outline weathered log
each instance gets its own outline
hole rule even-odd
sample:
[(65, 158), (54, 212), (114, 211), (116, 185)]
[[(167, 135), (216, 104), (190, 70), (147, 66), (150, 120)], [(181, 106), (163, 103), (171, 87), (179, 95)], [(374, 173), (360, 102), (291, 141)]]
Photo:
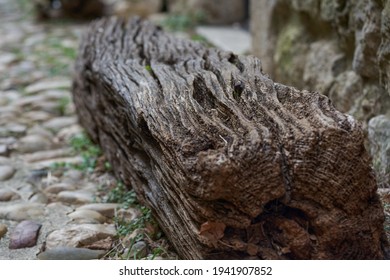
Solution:
[(94, 140), (99, 143), (114, 168), (116, 175), (128, 186), (134, 188), (141, 201), (151, 208), (164, 231), (182, 258), (195, 259), (235, 258), (242, 259), (382, 259), (387, 243), (383, 228), (383, 209), (376, 193), (377, 186), (370, 164), (370, 159), (363, 145), (364, 136), (361, 127), (354, 119), (335, 110), (328, 98), (318, 93), (303, 91), (276, 83), (262, 73), (260, 61), (256, 58), (207, 48), (198, 43), (175, 38), (150, 23), (136, 19), (128, 22), (110, 18), (94, 22), (83, 39), (76, 65), (73, 95), (80, 121)]

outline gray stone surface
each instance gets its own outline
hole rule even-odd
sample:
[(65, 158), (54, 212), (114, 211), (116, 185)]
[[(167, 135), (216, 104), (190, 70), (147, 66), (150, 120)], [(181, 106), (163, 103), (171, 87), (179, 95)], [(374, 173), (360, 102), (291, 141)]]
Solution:
[(14, 191), (7, 189), (1, 189), (0, 187), (0, 202), (11, 201), (20, 199), (22, 197), (19, 194)]
[(333, 41), (326, 40), (322, 41), (318, 41), (310, 44), (309, 51), (306, 57), (306, 61), (303, 74), (303, 81), (309, 88), (323, 93), (327, 93), (334, 82), (335, 79), (342, 71), (345, 64), (346, 57), (341, 51), (338, 46), (338, 41)]
[(285, 84), (313, 91), (318, 91), (330, 97), (334, 105), (340, 110), (351, 115), (367, 124), (370, 118), (390, 112), (390, 96), (389, 92), (390, 78), (390, 43), (390, 32), (388, 27), (390, 23), (390, 1), (365, 0), (347, 1), (345, 6), (341, 6), (340, 1), (296, 0), (292, 1), (276, 0), (263, 1), (251, 0), (251, 26), (253, 54), (259, 57), (262, 62), (264, 71), (270, 75), (273, 80)]
[(9, 151), (8, 146), (4, 144), (0, 144), (0, 156), (7, 156), (9, 155)]
[(116, 233), (115, 225), (87, 224), (81, 224), (79, 225), (68, 225), (60, 229), (54, 231), (49, 234), (46, 239), (46, 248), (51, 249), (57, 247), (79, 247), (84, 246), (91, 245), (96, 242), (106, 239), (108, 237), (114, 237)]
[(27, 94), (30, 94), (39, 92), (47, 90), (64, 88), (69, 89), (71, 86), (71, 80), (68, 78), (58, 78), (56, 79), (50, 78), (42, 80), (41, 80), (28, 86), (27, 86), (25, 90)]
[(123, 257), (126, 259), (141, 259), (147, 256), (148, 254), (148, 249), (147, 244), (143, 241), (138, 241), (131, 246), (131, 248), (127, 248), (124, 250)]
[(336, 79), (332, 85), (329, 91), (329, 96), (332, 101), (337, 109), (344, 112), (349, 112), (354, 110), (356, 100), (362, 97), (360, 94), (363, 90), (363, 82), (362, 78), (353, 71), (345, 71), (336, 77)]
[(64, 148), (60, 149), (45, 151), (37, 151), (33, 153), (24, 155), (24, 159), (28, 162), (34, 162), (52, 159), (54, 158), (58, 158), (62, 157), (71, 156), (73, 150), (69, 148)]
[(13, 230), (10, 235), (10, 239), (9, 248), (12, 249), (17, 249), (36, 246), (37, 239), (38, 237), (39, 231), (42, 225), (33, 221), (26, 220), (21, 222), (13, 229)]
[(27, 220), (31, 219), (32, 220), (39, 220), (43, 218), (44, 216), (44, 205), (39, 203), (18, 202), (20, 203), (12, 204), (0, 205), (0, 219), (4, 219), (18, 221)]
[(116, 209), (120, 208), (120, 204), (116, 203), (93, 203), (85, 205), (84, 205), (77, 208), (77, 210), (92, 210), (98, 212), (104, 216), (108, 218), (110, 218), (114, 217)]
[(57, 200), (64, 203), (69, 204), (77, 205), (91, 203), (94, 201), (94, 197), (93, 193), (92, 193), (82, 190), (78, 191), (63, 191), (57, 194)]
[(29, 202), (36, 203), (47, 204), (49, 200), (49, 199), (44, 193), (38, 192), (34, 194), (29, 198)]
[(374, 167), (377, 172), (379, 177), (378, 179), (380, 184), (389, 187), (390, 185), (390, 117), (385, 115), (380, 115), (373, 118), (369, 121), (368, 128), (368, 132), (370, 144), (370, 151), (373, 158), (373, 163)]
[(64, 117), (57, 117), (49, 120), (42, 124), (44, 128), (57, 132), (64, 128), (68, 127), (76, 123), (77, 122), (77, 118), (74, 116), (68, 116)]
[(72, 220), (74, 223), (78, 223), (93, 224), (99, 223), (101, 224), (107, 221), (107, 218), (98, 212), (91, 210), (86, 210), (88, 209), (82, 210), (77, 210), (76, 211), (69, 214), (68, 215)]
[(0, 165), (0, 181), (5, 181), (10, 179), (14, 175), (16, 171), (14, 167), (7, 165)]
[(47, 138), (43, 136), (34, 134), (32, 135), (28, 135), (20, 139), (17, 148), (18, 151), (22, 153), (31, 153), (47, 149), (50, 149), (51, 145), (51, 141)]
[(200, 26), (196, 28), (196, 32), (208, 40), (211, 43), (218, 48), (238, 54), (248, 54), (251, 50), (251, 37), (249, 32), (241, 28), (232, 26)]
[(64, 191), (71, 191), (76, 189), (74, 185), (68, 183), (64, 183), (62, 182), (56, 184), (50, 185), (46, 188), (44, 190), (45, 193), (53, 194), (57, 194)]
[(87, 260), (98, 259), (102, 257), (107, 252), (103, 250), (93, 250), (84, 248), (64, 247), (55, 247), (57, 248), (50, 249), (37, 255), (38, 259), (43, 260)]

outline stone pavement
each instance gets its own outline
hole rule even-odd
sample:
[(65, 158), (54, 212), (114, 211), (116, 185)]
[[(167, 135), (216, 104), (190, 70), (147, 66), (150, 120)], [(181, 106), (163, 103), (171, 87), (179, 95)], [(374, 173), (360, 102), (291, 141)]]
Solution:
[(118, 212), (120, 216), (122, 225), (131, 225), (143, 218), (139, 207), (124, 207), (118, 203), (108, 203), (109, 192), (118, 185), (114, 177), (104, 168), (107, 164), (99, 154), (100, 168), (94, 168), (95, 154), (88, 157), (81, 155), (76, 146), (89, 143), (78, 124), (71, 98), (71, 72), (80, 36), (85, 26), (58, 21), (50, 23), (38, 23), (21, 8), (20, 4), (27, 1), (0, 0), (0, 254), (0, 259), (83, 259), (108, 258), (152, 258), (163, 251), (160, 235), (154, 240), (143, 233), (143, 224), (139, 223), (138, 233), (128, 236), (118, 234)]

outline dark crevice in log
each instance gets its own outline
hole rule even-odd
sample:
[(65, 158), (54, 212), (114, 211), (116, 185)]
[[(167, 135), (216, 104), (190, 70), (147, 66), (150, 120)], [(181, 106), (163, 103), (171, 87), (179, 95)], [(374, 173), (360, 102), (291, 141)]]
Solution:
[(135, 190), (140, 200), (152, 209), (160, 225), (182, 258), (197, 259), (219, 258), (224, 259), (381, 259), (388, 245), (383, 232), (383, 210), (376, 194), (376, 182), (370, 166), (370, 158), (364, 148), (363, 130), (354, 119), (335, 110), (328, 98), (317, 93), (302, 91), (275, 83), (262, 73), (260, 60), (250, 56), (241, 56), (215, 49), (208, 49), (198, 43), (175, 38), (149, 23), (136, 19), (128, 22), (109, 17), (93, 23), (82, 42), (76, 65), (73, 95), (80, 121), (94, 140), (99, 143), (120, 179)]

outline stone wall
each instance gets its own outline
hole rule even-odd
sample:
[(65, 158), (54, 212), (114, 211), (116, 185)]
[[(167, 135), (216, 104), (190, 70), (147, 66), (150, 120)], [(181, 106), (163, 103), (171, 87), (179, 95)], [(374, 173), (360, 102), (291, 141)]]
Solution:
[(253, 36), (253, 52), (263, 61), (263, 68), (274, 80), (301, 88), (318, 91), (329, 96), (337, 108), (352, 115), (361, 120), (367, 121), (374, 116), (390, 110), (389, 94), (390, 82), (390, 0), (295, 0), (291, 1), (283, 0), (274, 0), (264, 1), (252, 0), (250, 9), (251, 13), (251, 29)]
[(318, 91), (330, 97), (335, 107), (341, 111), (349, 114), (360, 120), (368, 131), (371, 152), (375, 168), (381, 176), (380, 183), (385, 184), (390, 184), (389, 176), (390, 172), (390, 148), (387, 130), (390, 126), (390, 0), (271, 0), (265, 1), (251, 0), (250, 4), (251, 20), (251, 30), (253, 37), (253, 53), (261, 59), (264, 72), (269, 74), (273, 80), (299, 88), (314, 91)]

